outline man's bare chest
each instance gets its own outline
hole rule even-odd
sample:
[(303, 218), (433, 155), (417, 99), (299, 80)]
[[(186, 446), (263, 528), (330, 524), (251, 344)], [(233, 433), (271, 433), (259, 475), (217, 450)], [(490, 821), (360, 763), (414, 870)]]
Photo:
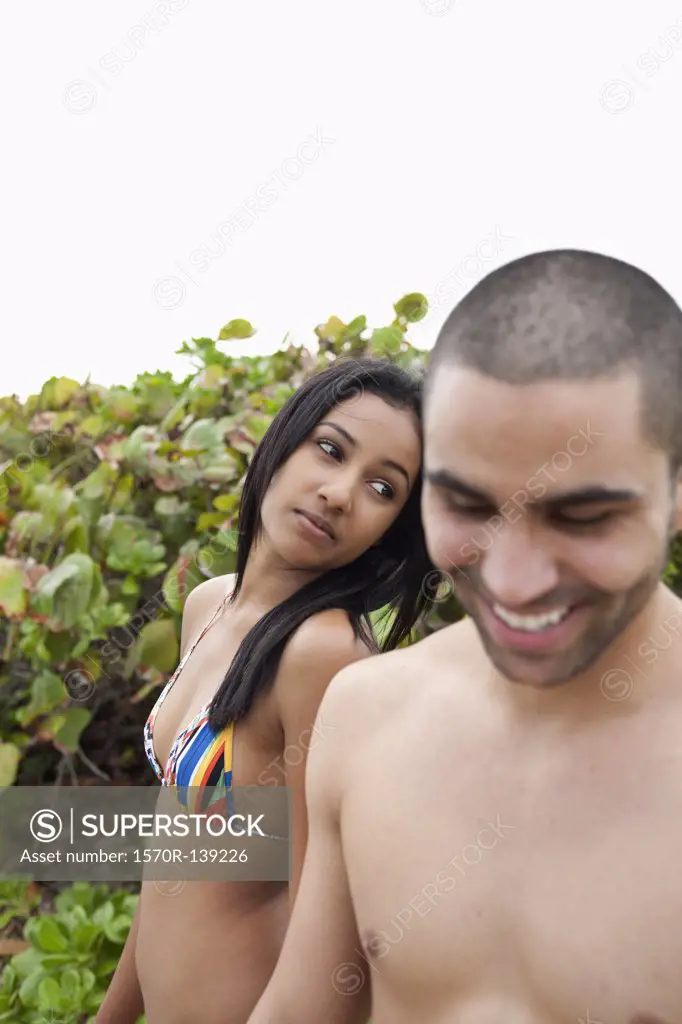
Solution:
[(671, 721), (648, 733), (648, 747), (642, 728), (592, 731), (557, 744), (546, 737), (517, 744), (509, 737), (453, 737), (449, 750), (437, 741), (414, 745), (406, 772), (404, 745), (387, 743), (364, 787), (355, 787), (344, 804), (343, 843), (359, 930), (369, 970), (379, 989), (444, 1001), (442, 1008), (495, 990), (537, 1010), (538, 1020), (577, 1021), (590, 1006), (593, 1019), (627, 1023), (635, 1013), (647, 1011), (675, 1024), (682, 1019), (682, 774), (682, 725)]

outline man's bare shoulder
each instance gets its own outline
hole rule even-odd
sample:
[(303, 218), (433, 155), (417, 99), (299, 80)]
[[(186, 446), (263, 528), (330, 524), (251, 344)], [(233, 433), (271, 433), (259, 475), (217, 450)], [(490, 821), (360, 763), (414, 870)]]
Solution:
[(408, 714), (424, 701), (430, 702), (436, 689), (445, 684), (450, 690), (458, 677), (464, 682), (470, 674), (470, 667), (480, 655), (480, 644), (473, 623), (467, 619), (442, 629), (407, 647), (365, 658), (342, 669), (331, 681), (320, 709), (325, 721), (359, 739), (363, 733), (376, 734), (377, 729), (390, 726), (398, 715)]

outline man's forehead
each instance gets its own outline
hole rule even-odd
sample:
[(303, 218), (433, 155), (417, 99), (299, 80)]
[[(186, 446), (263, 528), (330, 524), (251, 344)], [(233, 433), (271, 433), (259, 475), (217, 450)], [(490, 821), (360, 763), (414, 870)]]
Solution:
[(533, 405), (546, 405), (567, 404), (592, 400), (600, 402), (607, 398), (617, 405), (629, 399), (635, 410), (641, 402), (641, 380), (632, 368), (622, 368), (617, 372), (601, 376), (571, 377), (534, 377), (530, 375), (521, 381), (509, 381), (497, 378), (471, 367), (445, 362), (434, 371), (427, 390), (427, 411), (434, 406), (450, 405), (453, 410), (473, 408), (480, 411), (480, 401), (486, 399), (497, 404), (520, 402)]
[(426, 446), (485, 447), (508, 451), (520, 446), (533, 449), (545, 443), (550, 447), (562, 446), (578, 431), (591, 424), (594, 434), (609, 441), (603, 448), (639, 447), (643, 444), (640, 389), (638, 377), (630, 372), (607, 378), (580, 380), (544, 380), (521, 384), (511, 384), (463, 367), (445, 366), (436, 373), (425, 408), (424, 431)]
[(638, 397), (630, 379), (591, 382), (550, 382), (528, 388), (506, 385), (459, 368), (447, 369), (442, 378), (443, 389), (426, 411), (424, 457), (426, 478), (444, 470), (482, 494), (493, 496), (525, 486), (525, 481), (539, 476), (544, 482), (547, 494), (569, 492), (586, 486), (638, 490), (649, 481), (653, 482), (667, 462), (664, 452), (653, 452), (642, 436)]

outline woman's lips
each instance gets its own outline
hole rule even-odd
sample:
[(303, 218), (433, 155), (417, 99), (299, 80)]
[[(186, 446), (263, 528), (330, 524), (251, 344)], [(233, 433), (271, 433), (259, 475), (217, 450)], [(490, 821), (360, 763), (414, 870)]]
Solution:
[(311, 515), (301, 510), (295, 510), (296, 516), (302, 530), (312, 539), (329, 543), (336, 539), (328, 532), (329, 528), (324, 529), (317, 523), (322, 521), (315, 517), (311, 517)]

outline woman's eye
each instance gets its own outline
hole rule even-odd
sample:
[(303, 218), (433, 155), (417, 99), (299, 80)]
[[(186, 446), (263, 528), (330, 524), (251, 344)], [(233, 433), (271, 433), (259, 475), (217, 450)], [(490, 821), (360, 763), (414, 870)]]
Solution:
[(318, 446), (328, 455), (333, 458), (339, 458), (341, 454), (339, 447), (333, 441), (322, 439), (317, 441)]
[(374, 481), (371, 486), (375, 488), (382, 488), (382, 491), (377, 490), (381, 497), (389, 499), (394, 497), (395, 492), (392, 486), (382, 481)]

